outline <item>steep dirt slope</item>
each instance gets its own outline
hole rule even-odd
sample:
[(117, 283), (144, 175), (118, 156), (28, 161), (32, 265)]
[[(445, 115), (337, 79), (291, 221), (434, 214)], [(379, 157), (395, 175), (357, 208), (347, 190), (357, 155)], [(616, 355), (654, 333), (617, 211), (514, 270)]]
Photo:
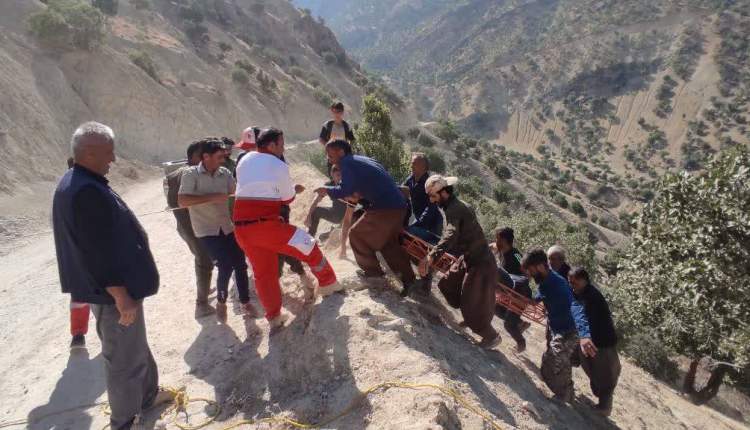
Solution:
[[(304, 302), (298, 280), (288, 273), (284, 279), (284, 306), (293, 316), (288, 328), (269, 338), (264, 320), (245, 321), (230, 311), (229, 325), (217, 325), (212, 318), (193, 319), (194, 284), (191, 257), (175, 231), (173, 216), (165, 213), (140, 217), (150, 237), (162, 280), (159, 294), (145, 301), (150, 342), (160, 369), (161, 383), (173, 386), (186, 386), (191, 396), (217, 399), (222, 405), (222, 416), (209, 429), (221, 429), (240, 420), (280, 415), (314, 423), (343, 410), (352, 398), (373, 385), (392, 380), (446, 385), (491, 416), (500, 428), (540, 429), (545, 428), (570, 429), (591, 428), (741, 429), (743, 424), (706, 407), (695, 407), (672, 390), (626, 362), (611, 421), (603, 420), (591, 411), (591, 394), (581, 370), (574, 372), (578, 398), (572, 408), (553, 404), (537, 373), (545, 331), (536, 325), (530, 329), (529, 351), (518, 356), (507, 339), (498, 351), (484, 352), (475, 346), (469, 333), (457, 325), (462, 318), (438, 297), (423, 301), (400, 300), (393, 289), (355, 291), (352, 261), (332, 260), (338, 274), (352, 290), (311, 305)], [(0, 316), (5, 353), (0, 356), (0, 423), (19, 418), (37, 419), (48, 413), (105, 399), (102, 356), (92, 325), (87, 355), (68, 355), (67, 297), (60, 294), (50, 235), (18, 247), (12, 254), (0, 256), (0, 271), (5, 275), (4, 304)], [(474, 429), (490, 427), (453, 400), (427, 390), (393, 389), (372, 395), (348, 415), (324, 426), (341, 429)], [(59, 414), (32, 425), (31, 429), (66, 428), (101, 428), (107, 420), (99, 407)], [(160, 180), (154, 179), (119, 189), (138, 215), (163, 209)], [(294, 165), (293, 175), (310, 188), (324, 180), (308, 165)], [(299, 223), (312, 196), (307, 191), (293, 205), (293, 221)], [(191, 424), (200, 423), (206, 414), (199, 403), (190, 407)], [(151, 414), (147, 419), (152, 423), (159, 414)]]
[[(39, 182), (49, 183), (62, 172), (69, 152), (69, 138), (76, 125), (86, 120), (97, 120), (111, 125), (118, 137), (118, 149), (121, 156), (151, 163), (182, 157), (187, 143), (204, 136), (216, 135), (237, 138), (243, 128), (250, 125), (277, 126), (285, 130), (289, 140), (308, 140), (318, 135), (320, 125), (328, 115), (325, 97), (338, 97), (348, 104), (355, 120), (366, 79), (338, 44), (332, 32), (285, 1), (269, 3), (258, 12), (254, 0), (202, 2), (204, 35), (197, 39), (185, 31), (194, 25), (186, 17), (187, 2), (152, 1), (149, 10), (136, 10), (130, 1), (120, 1), (118, 15), (108, 18), (104, 43), (94, 51), (54, 50), (43, 48), (28, 32), (27, 17), (46, 6), (38, 0), (6, 0), (0, 3), (0, 110), (0, 195), (21, 195)], [(150, 57), (156, 66), (156, 76), (150, 76), (130, 58), (138, 52)], [(250, 71), (248, 84), (233, 82), (232, 75), (239, 60)]]

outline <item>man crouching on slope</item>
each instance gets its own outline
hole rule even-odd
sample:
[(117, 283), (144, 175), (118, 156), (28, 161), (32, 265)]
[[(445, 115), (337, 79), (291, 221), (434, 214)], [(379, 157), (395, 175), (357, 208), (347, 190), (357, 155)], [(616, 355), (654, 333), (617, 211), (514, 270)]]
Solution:
[(257, 152), (248, 153), (237, 166), (237, 186), (233, 217), (236, 230), (236, 240), (250, 260), (253, 269), (257, 293), (272, 329), (282, 326), (288, 317), (281, 313), (281, 291), (279, 283), (278, 258), (279, 254), (291, 256), (309, 265), (319, 284), (318, 292), (325, 297), (341, 289), (330, 263), (326, 260), (314, 239), (304, 231), (284, 222), (281, 213), (282, 206), (290, 204), (296, 195), (304, 190), (302, 186), (293, 184), (290, 175), (288, 165), (281, 160), (284, 152), (284, 142), (283, 131), (273, 128), (262, 131), (257, 140)]

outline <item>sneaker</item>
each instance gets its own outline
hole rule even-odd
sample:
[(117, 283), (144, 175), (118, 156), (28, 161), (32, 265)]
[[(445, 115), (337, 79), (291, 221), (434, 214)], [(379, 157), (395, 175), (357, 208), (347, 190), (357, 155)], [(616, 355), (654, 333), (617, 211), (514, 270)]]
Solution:
[(217, 302), (216, 307), (216, 314), (217, 320), (221, 323), (226, 323), (227, 321), (227, 307), (226, 303)]
[(208, 304), (206, 303), (197, 303), (195, 309), (195, 318), (197, 319), (205, 317), (213, 314), (216, 312), (215, 309)]
[(269, 320), (269, 325), (272, 333), (273, 332), (277, 331), (282, 328), (283, 328), (285, 323), (288, 319), (288, 315), (287, 314), (282, 312), (277, 316)]
[(70, 348), (71, 350), (80, 349), (85, 349), (86, 347), (85, 335), (79, 334), (80, 335), (75, 335), (73, 336), (70, 344)]
[(258, 318), (260, 315), (252, 303), (248, 302), (241, 305), (243, 311), (245, 316), (252, 318)]
[(332, 284), (324, 287), (319, 287), (318, 290), (319, 295), (323, 297), (329, 296), (335, 293), (344, 289), (344, 286), (338, 282), (336, 282)]
[(483, 338), (481, 342), (479, 342), (478, 346), (486, 350), (490, 350), (495, 348), (496, 347), (501, 344), (502, 340), (501, 336), (498, 334), (493, 338)]

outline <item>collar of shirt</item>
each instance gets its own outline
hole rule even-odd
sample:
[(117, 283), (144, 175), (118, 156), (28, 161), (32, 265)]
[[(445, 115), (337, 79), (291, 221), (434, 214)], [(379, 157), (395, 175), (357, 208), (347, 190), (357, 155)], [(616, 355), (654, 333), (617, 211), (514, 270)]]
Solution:
[(108, 185), (109, 181), (103, 176), (79, 164), (75, 164), (74, 167), (75, 170), (81, 172), (90, 176), (97, 181), (103, 184)]
[(214, 177), (222, 173), (221, 171), (222, 167), (222, 166), (216, 169), (216, 170), (213, 174), (209, 173), (202, 162), (197, 165), (197, 168), (199, 173), (208, 175), (212, 177)]

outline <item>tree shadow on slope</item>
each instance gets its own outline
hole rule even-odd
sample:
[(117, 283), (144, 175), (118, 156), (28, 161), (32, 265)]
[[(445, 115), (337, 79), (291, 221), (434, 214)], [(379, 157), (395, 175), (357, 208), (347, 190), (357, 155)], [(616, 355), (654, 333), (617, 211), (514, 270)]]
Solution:
[(71, 351), (66, 367), (51, 394), (47, 404), (34, 408), (28, 415), (29, 429), (37, 430), (69, 426), (73, 428), (90, 428), (94, 419), (90, 412), (90, 408), (73, 409), (66, 413), (58, 414), (57, 412), (72, 408), (93, 404), (106, 391), (106, 381), (104, 371), (104, 360), (100, 354), (90, 360), (86, 349)]
[[(369, 290), (371, 298), (384, 306), (396, 316), (413, 324), (420, 333), (412, 334), (405, 326), (396, 328), (403, 342), (411, 348), (448, 365), (447, 372), (453, 380), (469, 385), (478, 398), (483, 408), (503, 421), (513, 426), (519, 425), (510, 410), (493, 392), (488, 383), (508, 388), (522, 400), (530, 403), (540, 412), (538, 416), (530, 415), (539, 423), (553, 429), (584, 428), (593, 424), (602, 429), (618, 429), (611, 421), (593, 415), (587, 412), (588, 407), (577, 404), (570, 407), (557, 406), (542, 393), (526, 372), (518, 368), (498, 350), (484, 351), (470, 339), (469, 330), (461, 328), (453, 313), (447, 310), (447, 304), (433, 295), (441, 293), (434, 287), (431, 297), (418, 301), (402, 301), (394, 291), (373, 289)], [(505, 340), (510, 339), (501, 328), (494, 324)], [(533, 364), (526, 358), (527, 366)]]

